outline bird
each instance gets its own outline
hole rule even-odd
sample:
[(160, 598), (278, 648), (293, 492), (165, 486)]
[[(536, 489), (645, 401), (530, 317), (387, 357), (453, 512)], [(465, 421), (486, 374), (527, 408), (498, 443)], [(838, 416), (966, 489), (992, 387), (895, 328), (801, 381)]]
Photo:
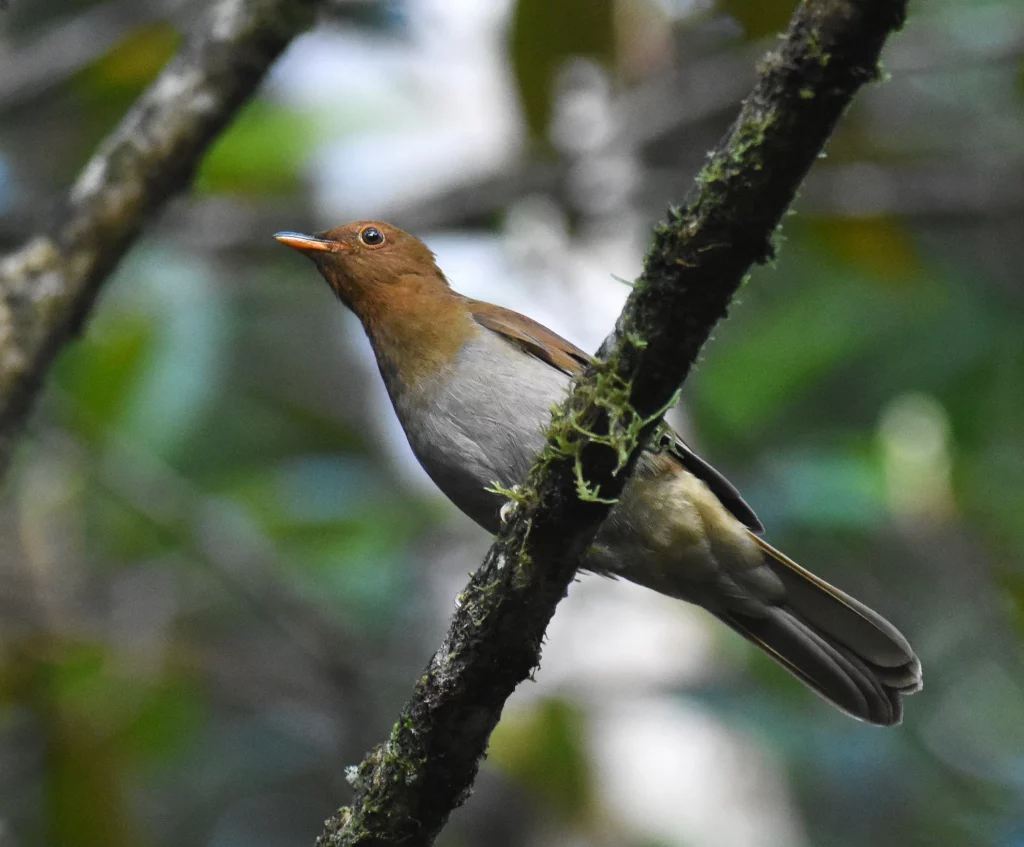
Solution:
[[(416, 458), (439, 489), (470, 518), (493, 535), (500, 531), (504, 499), (497, 491), (521, 484), (544, 445), (552, 408), (565, 398), (573, 380), (592, 360), (587, 353), (539, 323), (514, 311), (466, 297), (453, 290), (429, 248), (416, 237), (382, 221), (357, 221), (311, 235), (288, 231), (275, 234), (276, 240), (310, 258), (337, 297), (362, 323), (396, 414)], [(659, 443), (647, 449), (580, 562), (580, 569), (637, 583), (665, 595), (701, 606), (838, 709), (871, 724), (886, 726), (902, 722), (904, 696), (922, 688), (921, 663), (906, 638), (880, 614), (806, 570), (760, 537), (765, 529), (735, 487), (668, 428)]]

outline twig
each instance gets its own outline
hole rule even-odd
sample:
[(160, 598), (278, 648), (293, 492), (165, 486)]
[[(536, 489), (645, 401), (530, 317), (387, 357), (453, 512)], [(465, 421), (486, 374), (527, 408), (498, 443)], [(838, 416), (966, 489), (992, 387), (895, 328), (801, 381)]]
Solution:
[[(575, 572), (579, 553), (587, 547), (610, 507), (602, 500), (619, 495), (630, 470), (616, 475), (617, 450), (589, 444), (577, 429), (626, 440), (632, 464), (657, 423), (635, 430), (607, 430), (615, 393), (628, 386), (628, 405), (616, 407), (621, 419), (633, 421), (655, 415), (674, 395), (750, 267), (773, 257), (772, 234), (844, 109), (862, 84), (877, 77), (878, 57), (886, 37), (903, 23), (907, 3), (891, 0), (804, 0), (795, 14), (781, 48), (764, 60), (756, 87), (701, 174), (684, 210), (671, 210), (668, 221), (659, 226), (644, 268), (612, 335), (602, 345), (598, 360), (554, 415), (546, 447), (519, 494), (511, 520), (462, 594), (444, 643), (431, 660), (386, 743), (374, 749), (352, 774), (355, 802), (328, 821), (318, 845), (430, 845), (454, 808), (465, 800), (507, 697), (538, 665), (544, 631)], [(577, 499), (574, 467), (580, 461), (591, 491), (601, 490), (601, 498)]]
[(219, 0), (177, 56), (100, 147), (69, 192), (62, 220), (46, 234), (34, 237), (22, 249), (0, 261), (0, 469), (7, 464), (14, 443), (56, 353), (79, 330), (104, 280), (136, 237), (145, 223), (188, 183), (202, 155), (258, 85), (266, 71), (295, 35), (310, 25), (320, 0)]

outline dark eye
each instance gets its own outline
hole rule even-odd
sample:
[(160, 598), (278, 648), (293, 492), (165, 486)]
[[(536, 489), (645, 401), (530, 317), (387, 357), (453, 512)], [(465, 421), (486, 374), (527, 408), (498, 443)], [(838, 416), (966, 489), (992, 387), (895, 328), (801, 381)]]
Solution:
[(367, 227), (360, 232), (359, 237), (362, 243), (370, 247), (378, 246), (384, 243), (385, 237), (383, 233), (376, 227)]

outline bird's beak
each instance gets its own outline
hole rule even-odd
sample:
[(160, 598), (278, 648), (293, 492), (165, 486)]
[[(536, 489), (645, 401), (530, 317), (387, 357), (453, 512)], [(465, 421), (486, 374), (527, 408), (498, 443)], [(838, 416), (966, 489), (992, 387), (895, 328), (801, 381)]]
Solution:
[(340, 242), (295, 232), (286, 231), (274, 234), (274, 238), (281, 243), (305, 254), (310, 254), (320, 252), (350, 252), (351, 248)]

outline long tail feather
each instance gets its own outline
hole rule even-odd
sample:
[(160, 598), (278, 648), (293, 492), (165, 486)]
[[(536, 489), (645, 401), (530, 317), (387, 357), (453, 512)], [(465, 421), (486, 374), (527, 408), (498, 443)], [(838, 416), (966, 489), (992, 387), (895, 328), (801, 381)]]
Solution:
[(720, 618), (827, 700), (852, 716), (880, 725), (894, 725), (902, 721), (902, 695), (920, 690), (922, 683), (921, 664), (905, 637), (880, 615), (807, 571), (755, 535), (767, 562), (786, 588), (782, 604), (765, 609), (763, 614), (750, 616), (727, 610), (719, 613)]

